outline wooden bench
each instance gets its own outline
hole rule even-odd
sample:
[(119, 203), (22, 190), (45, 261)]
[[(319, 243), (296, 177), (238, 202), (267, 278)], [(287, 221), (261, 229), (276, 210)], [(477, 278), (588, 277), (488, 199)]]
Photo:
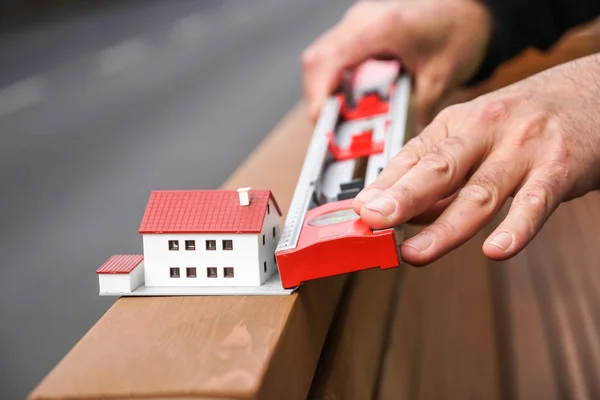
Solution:
[[(419, 269), (408, 267), (384, 271), (374, 270), (311, 282), (290, 297), (204, 297), (120, 298), (95, 325), (31, 393), (29, 399), (168, 398), (222, 399), (370, 399), (465, 398), (474, 399), (596, 397), (600, 396), (600, 341), (600, 273), (595, 256), (600, 230), (592, 225), (600, 219), (598, 194), (593, 194), (561, 207), (536, 240), (521, 255), (506, 263), (492, 263), (481, 254), (481, 243), (491, 228), (430, 267)], [(294, 108), (223, 186), (227, 188), (247, 187), (272, 189), (284, 212), (288, 207), (311, 133), (301, 105)], [(529, 53), (504, 67), (493, 79), (475, 90), (458, 93), (450, 102), (460, 101), (516, 80), (556, 63), (600, 50), (600, 33), (571, 37), (547, 57)]]

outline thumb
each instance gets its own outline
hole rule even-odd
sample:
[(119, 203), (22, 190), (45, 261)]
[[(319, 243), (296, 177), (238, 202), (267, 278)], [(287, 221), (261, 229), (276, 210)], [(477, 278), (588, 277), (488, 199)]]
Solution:
[(434, 63), (430, 62), (425, 68), (417, 73), (416, 80), (415, 96), (416, 112), (416, 122), (418, 131), (420, 131), (431, 122), (435, 108), (439, 101), (446, 87), (446, 75), (437, 69)]

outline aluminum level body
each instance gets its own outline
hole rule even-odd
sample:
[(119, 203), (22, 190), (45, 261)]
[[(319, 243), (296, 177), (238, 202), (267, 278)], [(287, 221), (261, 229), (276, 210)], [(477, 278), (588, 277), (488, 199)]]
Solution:
[(381, 171), (402, 147), (406, 136), (410, 83), (409, 76), (397, 74), (391, 77), (383, 75), (380, 80), (371, 79), (371, 86), (350, 88), (349, 92), (356, 97), (350, 101), (343, 93), (330, 97), (324, 106), (315, 128), (276, 252), (277, 263), (283, 286), (289, 289), (305, 281), (374, 267), (387, 268), (400, 265), (398, 230), (391, 229), (379, 231), (370, 230), (351, 209), (352, 198), (364, 187), (373, 182)]

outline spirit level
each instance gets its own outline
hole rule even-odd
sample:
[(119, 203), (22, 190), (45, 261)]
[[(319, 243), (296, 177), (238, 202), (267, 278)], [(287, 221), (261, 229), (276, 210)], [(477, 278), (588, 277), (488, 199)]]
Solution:
[(275, 255), (283, 287), (287, 289), (299, 286), (305, 281), (377, 267), (384, 269), (400, 266), (399, 246), (401, 239), (402, 228), (372, 230), (366, 226), (352, 208), (352, 199), (366, 186), (373, 182), (381, 171), (404, 144), (407, 126), (410, 89), (410, 78), (401, 72), (398, 62), (371, 60), (361, 65), (350, 78), (345, 78), (339, 92), (329, 98), (323, 107), (314, 130)]

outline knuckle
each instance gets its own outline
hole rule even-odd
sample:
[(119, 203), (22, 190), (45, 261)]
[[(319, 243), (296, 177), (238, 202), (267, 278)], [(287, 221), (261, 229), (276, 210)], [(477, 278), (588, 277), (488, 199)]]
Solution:
[(301, 62), (304, 69), (311, 70), (317, 70), (325, 63), (337, 60), (338, 57), (342, 50), (341, 47), (344, 44), (338, 41), (334, 41), (329, 37), (326, 36), (305, 50), (301, 56)]
[(552, 184), (545, 182), (537, 182), (528, 188), (519, 192), (514, 201), (519, 205), (525, 206), (536, 215), (542, 215), (546, 213), (551, 200), (553, 188), (552, 189)]
[(437, 114), (433, 122), (437, 122), (442, 123), (446, 125), (460, 114), (464, 106), (463, 104), (453, 104), (446, 107)]
[(391, 196), (397, 200), (401, 200), (402, 202), (407, 204), (411, 206), (415, 203), (416, 193), (415, 188), (406, 184), (400, 184), (390, 187)]
[(475, 116), (474, 114), (475, 119), (478, 123), (486, 125), (499, 123), (507, 118), (509, 113), (509, 107), (506, 101), (502, 100), (495, 100), (486, 102), (474, 109)]
[(306, 49), (304, 51), (301, 55), (301, 62), (304, 69), (311, 70), (318, 70), (323, 64), (337, 61), (340, 55), (343, 51), (344, 42), (339, 40), (335, 40), (330, 36), (326, 35), (318, 41)]
[(571, 176), (571, 171), (567, 163), (562, 160), (556, 160), (550, 162), (546, 164), (546, 169), (548, 177), (549, 182), (553, 188), (557, 188), (566, 181), (569, 181)]
[(526, 204), (542, 210), (543, 210), (548, 202), (549, 196), (547, 191), (542, 189), (543, 190), (530, 190), (524, 193), (520, 199), (520, 203)]
[(343, 51), (342, 50), (342, 42), (336, 42), (334, 43), (330, 42), (322, 45), (319, 50), (318, 55), (318, 61), (324, 60), (337, 61)]
[(446, 219), (439, 219), (427, 229), (432, 232), (434, 236), (441, 237), (455, 238), (459, 236), (458, 231), (457, 225), (453, 222)]
[(421, 152), (426, 148), (428, 143), (427, 136), (422, 133), (410, 139), (406, 144), (403, 149), (408, 149), (413, 150), (417, 152)]
[(548, 167), (551, 169), (556, 170), (556, 172), (565, 172), (560, 170), (566, 169), (565, 163), (566, 165), (572, 157), (571, 147), (568, 138), (562, 135), (556, 135), (552, 140), (553, 144), (549, 153), (550, 159), (554, 161), (549, 163)]
[(543, 178), (538, 179), (524, 187), (515, 197), (515, 201), (521, 205), (525, 205), (536, 213), (540, 213), (547, 214), (555, 199), (559, 194), (565, 191), (563, 186), (569, 182), (569, 178), (570, 172), (568, 167), (562, 163), (553, 161), (545, 164), (543, 167), (544, 174)]
[(449, 137), (449, 129), (448, 124), (444, 121), (440, 119), (434, 119), (419, 135), (414, 138), (417, 145), (420, 145), (420, 149), (424, 152), (432, 149), (435, 145)]
[(395, 156), (391, 162), (391, 164), (401, 167), (406, 167), (411, 168), (419, 162), (420, 158), (418, 155), (413, 152), (406, 150), (402, 150)]
[(317, 51), (314, 47), (310, 47), (303, 52), (301, 56), (301, 62), (304, 69), (310, 69), (315, 67), (318, 62), (318, 55)]
[[(558, 173), (565, 172), (566, 165), (574, 161), (575, 155), (573, 151), (587, 146), (594, 146), (594, 144), (583, 139), (587, 135), (578, 135), (577, 129), (572, 128), (577, 125), (570, 120), (565, 122), (565, 119), (569, 119), (573, 117), (558, 117), (555, 112), (549, 117), (545, 127), (548, 146), (548, 150), (545, 159), (551, 162), (548, 165)], [(586, 128), (580, 129), (585, 130)]]
[(537, 183), (519, 192), (515, 198), (514, 202), (517, 210), (514, 222), (515, 227), (529, 237), (534, 235), (537, 230), (538, 225), (546, 218), (550, 210), (551, 192), (548, 186), (543, 183)]
[(465, 142), (462, 137), (454, 136), (450, 136), (441, 141), (437, 143), (434, 149), (437, 152), (441, 153), (446, 154), (446, 153), (451, 154), (455, 152), (460, 151), (465, 147)]
[(423, 162), (427, 163), (428, 166), (439, 172), (445, 173), (451, 176), (454, 176), (458, 167), (458, 159), (456, 154), (461, 152), (461, 148), (465, 146), (463, 138), (453, 136), (445, 139), (435, 145), (432, 152), (423, 157)]
[(503, 184), (506, 176), (506, 167), (501, 163), (493, 163), (483, 170), (477, 172), (461, 192), (465, 192), (458, 196), (467, 201), (474, 201), (483, 206), (496, 207), (499, 200), (499, 186)]
[(543, 132), (548, 124), (549, 118), (548, 114), (544, 112), (539, 112), (537, 113), (533, 113), (528, 118), (524, 118), (517, 127), (515, 133), (516, 131), (515, 145), (520, 148), (526, 145), (533, 140), (539, 137)]
[(468, 202), (472, 203), (480, 207), (486, 207), (493, 203), (494, 199), (494, 192), (489, 186), (485, 186), (480, 184), (469, 184), (460, 190), (459, 195), (459, 200)]
[(421, 159), (422, 164), (423, 162), (427, 167), (432, 169), (438, 172), (447, 174), (451, 175), (453, 170), (452, 166), (454, 163), (449, 159), (453, 158), (447, 155), (442, 155), (439, 153), (429, 153)]

